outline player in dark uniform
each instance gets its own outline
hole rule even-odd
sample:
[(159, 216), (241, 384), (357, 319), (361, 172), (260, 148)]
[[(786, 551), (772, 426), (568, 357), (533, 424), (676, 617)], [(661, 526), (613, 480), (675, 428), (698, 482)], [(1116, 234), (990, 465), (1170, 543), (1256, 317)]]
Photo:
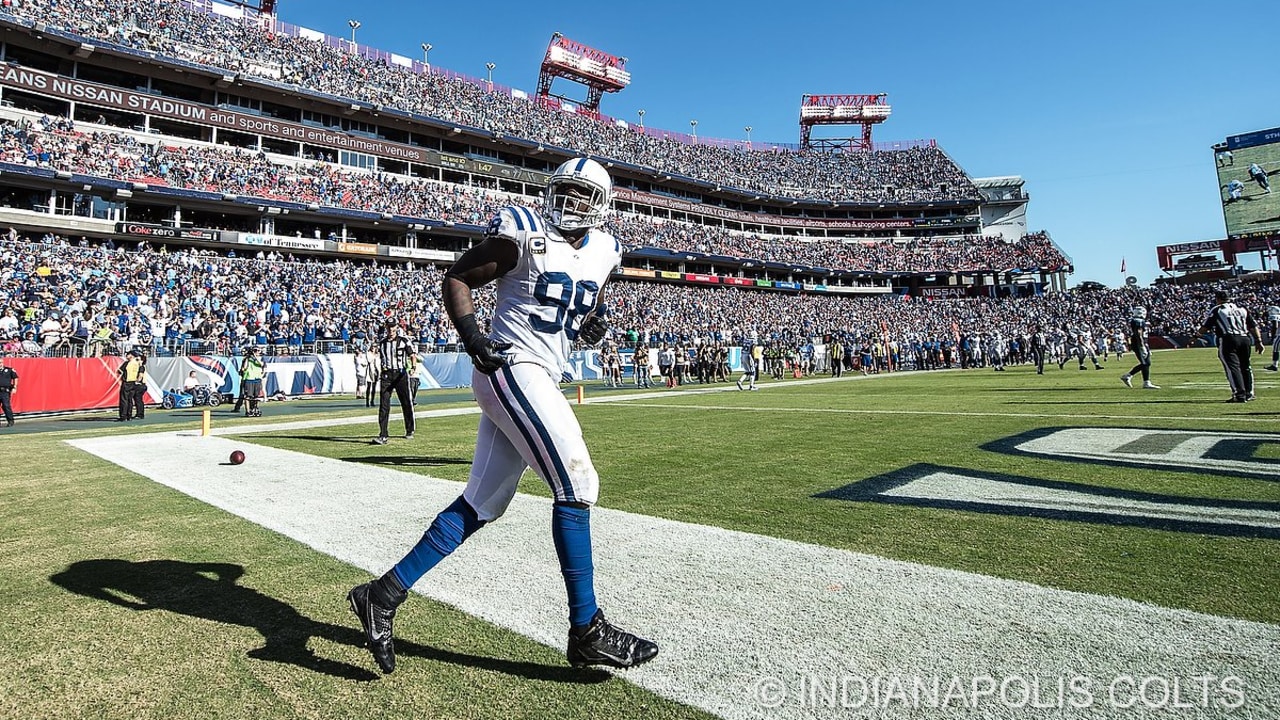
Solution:
[(1121, 376), (1121, 381), (1128, 387), (1132, 387), (1131, 378), (1140, 372), (1143, 380), (1142, 389), (1159, 389), (1159, 386), (1150, 381), (1150, 371), (1151, 365), (1148, 338), (1147, 312), (1144, 306), (1133, 306), (1128, 323), (1128, 342), (1135, 355), (1138, 364), (1128, 372)]
[(1280, 359), (1280, 306), (1272, 305), (1267, 307), (1267, 327), (1271, 337), (1272, 347), (1272, 359), (1270, 364), (1263, 369), (1274, 372), (1280, 370), (1280, 366), (1277, 364)]
[(1030, 336), (1029, 343), (1032, 359), (1036, 367), (1037, 374), (1043, 375), (1048, 342), (1046, 335), (1041, 326), (1037, 324), (1032, 328), (1032, 332)]

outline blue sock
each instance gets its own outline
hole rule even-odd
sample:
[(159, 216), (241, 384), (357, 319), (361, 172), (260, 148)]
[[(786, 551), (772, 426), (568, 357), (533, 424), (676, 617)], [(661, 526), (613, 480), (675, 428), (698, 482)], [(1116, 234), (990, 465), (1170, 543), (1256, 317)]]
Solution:
[(404, 588), (409, 588), (427, 572), (453, 551), (468, 537), (482, 526), (474, 510), (460, 495), (451, 505), (438, 514), (422, 537), (403, 559), (391, 569)]
[(590, 508), (554, 504), (552, 518), (552, 534), (567, 592), (570, 624), (575, 627), (588, 624), (598, 611), (593, 584), (594, 573), (590, 532)]

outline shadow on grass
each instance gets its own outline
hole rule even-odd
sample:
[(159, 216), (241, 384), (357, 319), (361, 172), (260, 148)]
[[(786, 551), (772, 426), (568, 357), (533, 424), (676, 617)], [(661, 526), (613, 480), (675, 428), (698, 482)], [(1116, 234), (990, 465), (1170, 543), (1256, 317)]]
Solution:
[(278, 439), (297, 440), (319, 442), (330, 442), (366, 445), (370, 445), (370, 437), (366, 436), (358, 437), (353, 437), (313, 435), (288, 435), (267, 434), (260, 436), (267, 439)]
[(451, 465), (471, 465), (472, 459), (449, 458), (430, 456), (366, 456), (364, 457), (353, 457), (343, 458), (344, 461), (368, 464), (408, 467), (417, 467)]
[(1143, 395), (1141, 400), (1136, 399), (1116, 400), (1081, 400), (1077, 401), (1065, 400), (1060, 401), (1046, 400), (1020, 401), (1009, 401), (1004, 404), (1015, 404), (1020, 406), (1037, 405), (1121, 405), (1144, 406), (1154, 404), (1181, 404), (1212, 405), (1214, 401), (1208, 401), (1201, 399), (1176, 399)]
[[(289, 664), (335, 677), (365, 682), (377, 679), (378, 675), (367, 669), (316, 655), (307, 645), (310, 638), (317, 637), (344, 644), (363, 646), (364, 636), (354, 615), (350, 627), (314, 621), (284, 602), (236, 582), (245, 573), (241, 565), (225, 563), (192, 563), (174, 560), (133, 561), (118, 559), (96, 559), (76, 562), (49, 578), (51, 582), (71, 592), (137, 611), (166, 611), (226, 624), (239, 625), (255, 629), (264, 637), (265, 645), (248, 651), (247, 656), (260, 660)], [(441, 649), (396, 638), (396, 655), (422, 658), (498, 672), (531, 680), (581, 684), (600, 683), (612, 677), (607, 672), (492, 658)]]

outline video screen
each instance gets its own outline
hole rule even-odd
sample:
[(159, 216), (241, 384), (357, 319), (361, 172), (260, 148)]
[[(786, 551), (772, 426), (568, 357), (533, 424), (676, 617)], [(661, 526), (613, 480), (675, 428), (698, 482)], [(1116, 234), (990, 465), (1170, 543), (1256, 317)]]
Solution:
[(1225, 145), (1215, 147), (1214, 156), (1227, 234), (1230, 237), (1257, 237), (1280, 235), (1280, 127), (1268, 130), (1228, 137)]

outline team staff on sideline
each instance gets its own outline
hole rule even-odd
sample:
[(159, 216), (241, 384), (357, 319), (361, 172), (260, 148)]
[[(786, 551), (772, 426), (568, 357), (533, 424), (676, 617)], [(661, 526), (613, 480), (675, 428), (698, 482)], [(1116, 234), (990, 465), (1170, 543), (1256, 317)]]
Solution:
[(7, 365), (4, 355), (0, 355), (0, 409), (2, 409), (7, 427), (12, 427), (14, 423), (14, 416), (11, 404), (11, 394), (17, 390), (18, 373)]
[(415, 424), (409, 370), (418, 359), (413, 344), (403, 332), (399, 323), (389, 317), (385, 322), (378, 341), (379, 355), (379, 395), (380, 399), (378, 415), (379, 434), (371, 443), (377, 445), (385, 445), (388, 441), (388, 430), (391, 396), (394, 391), (401, 406), (405, 425), (405, 438), (410, 439), (414, 436)]
[(143, 395), (146, 389), (145, 380), (145, 364), (137, 351), (131, 350), (127, 353), (125, 362), (120, 366), (118, 373), (121, 383), (119, 393), (117, 423), (132, 420), (135, 416), (139, 419), (143, 419), (145, 415), (145, 406), (143, 402)]
[(1148, 340), (1147, 317), (1147, 312), (1145, 307), (1139, 305), (1132, 308), (1128, 326), (1128, 342), (1136, 357), (1138, 363), (1130, 371), (1121, 376), (1121, 380), (1127, 387), (1132, 387), (1131, 378), (1140, 372), (1143, 379), (1142, 389), (1161, 389), (1150, 381), (1151, 358)]
[(245, 417), (260, 417), (262, 413), (259, 404), (262, 393), (262, 382), (264, 374), (265, 366), (259, 355), (259, 351), (256, 346), (252, 346), (247, 349), (241, 365), (241, 396), (247, 404)]
[(1280, 367), (1276, 364), (1280, 361), (1280, 306), (1272, 305), (1267, 307), (1267, 327), (1270, 334), (1272, 345), (1272, 352), (1271, 363), (1263, 369), (1274, 372), (1280, 371)]
[(375, 400), (379, 393), (379, 382), (381, 371), (379, 360), (379, 352), (372, 344), (361, 353), (367, 357), (367, 378), (365, 388), (365, 406), (371, 408), (376, 406)]
[(1216, 337), (1219, 353), (1233, 396), (1225, 402), (1241, 403), (1253, 400), (1255, 396), (1254, 391), (1253, 373), (1250, 367), (1249, 339), (1259, 354), (1263, 349), (1260, 328), (1247, 309), (1232, 303), (1226, 290), (1215, 291), (1215, 300), (1218, 304), (1214, 306), (1198, 331), (1201, 335), (1212, 330)]
[[(598, 479), (574, 412), (558, 386), (574, 339), (592, 346), (603, 339), (609, 327), (601, 312), (600, 291), (621, 259), (621, 244), (598, 227), (610, 203), (611, 178), (601, 165), (583, 157), (562, 164), (549, 178), (542, 212), (523, 206), (504, 207), (489, 223), (484, 239), (455, 262), (443, 280), (443, 297), (447, 311), (473, 364), (472, 387), (482, 413), (470, 476), (463, 494), (437, 516), (410, 552), (381, 577), (352, 589), (347, 596), (363, 627), (370, 650), (384, 673), (394, 670), (393, 620), (397, 607), (407, 598), (407, 589), (481, 527), (501, 517), (512, 500), (523, 471), (530, 466), (553, 489), (552, 536), (569, 600), (569, 629), (566, 656), (569, 664), (632, 667), (655, 657), (658, 645), (619, 629), (607, 620), (596, 604), (589, 510), (598, 498)], [(496, 281), (497, 304), (489, 337), (482, 333), (475, 317), (472, 290)]]

